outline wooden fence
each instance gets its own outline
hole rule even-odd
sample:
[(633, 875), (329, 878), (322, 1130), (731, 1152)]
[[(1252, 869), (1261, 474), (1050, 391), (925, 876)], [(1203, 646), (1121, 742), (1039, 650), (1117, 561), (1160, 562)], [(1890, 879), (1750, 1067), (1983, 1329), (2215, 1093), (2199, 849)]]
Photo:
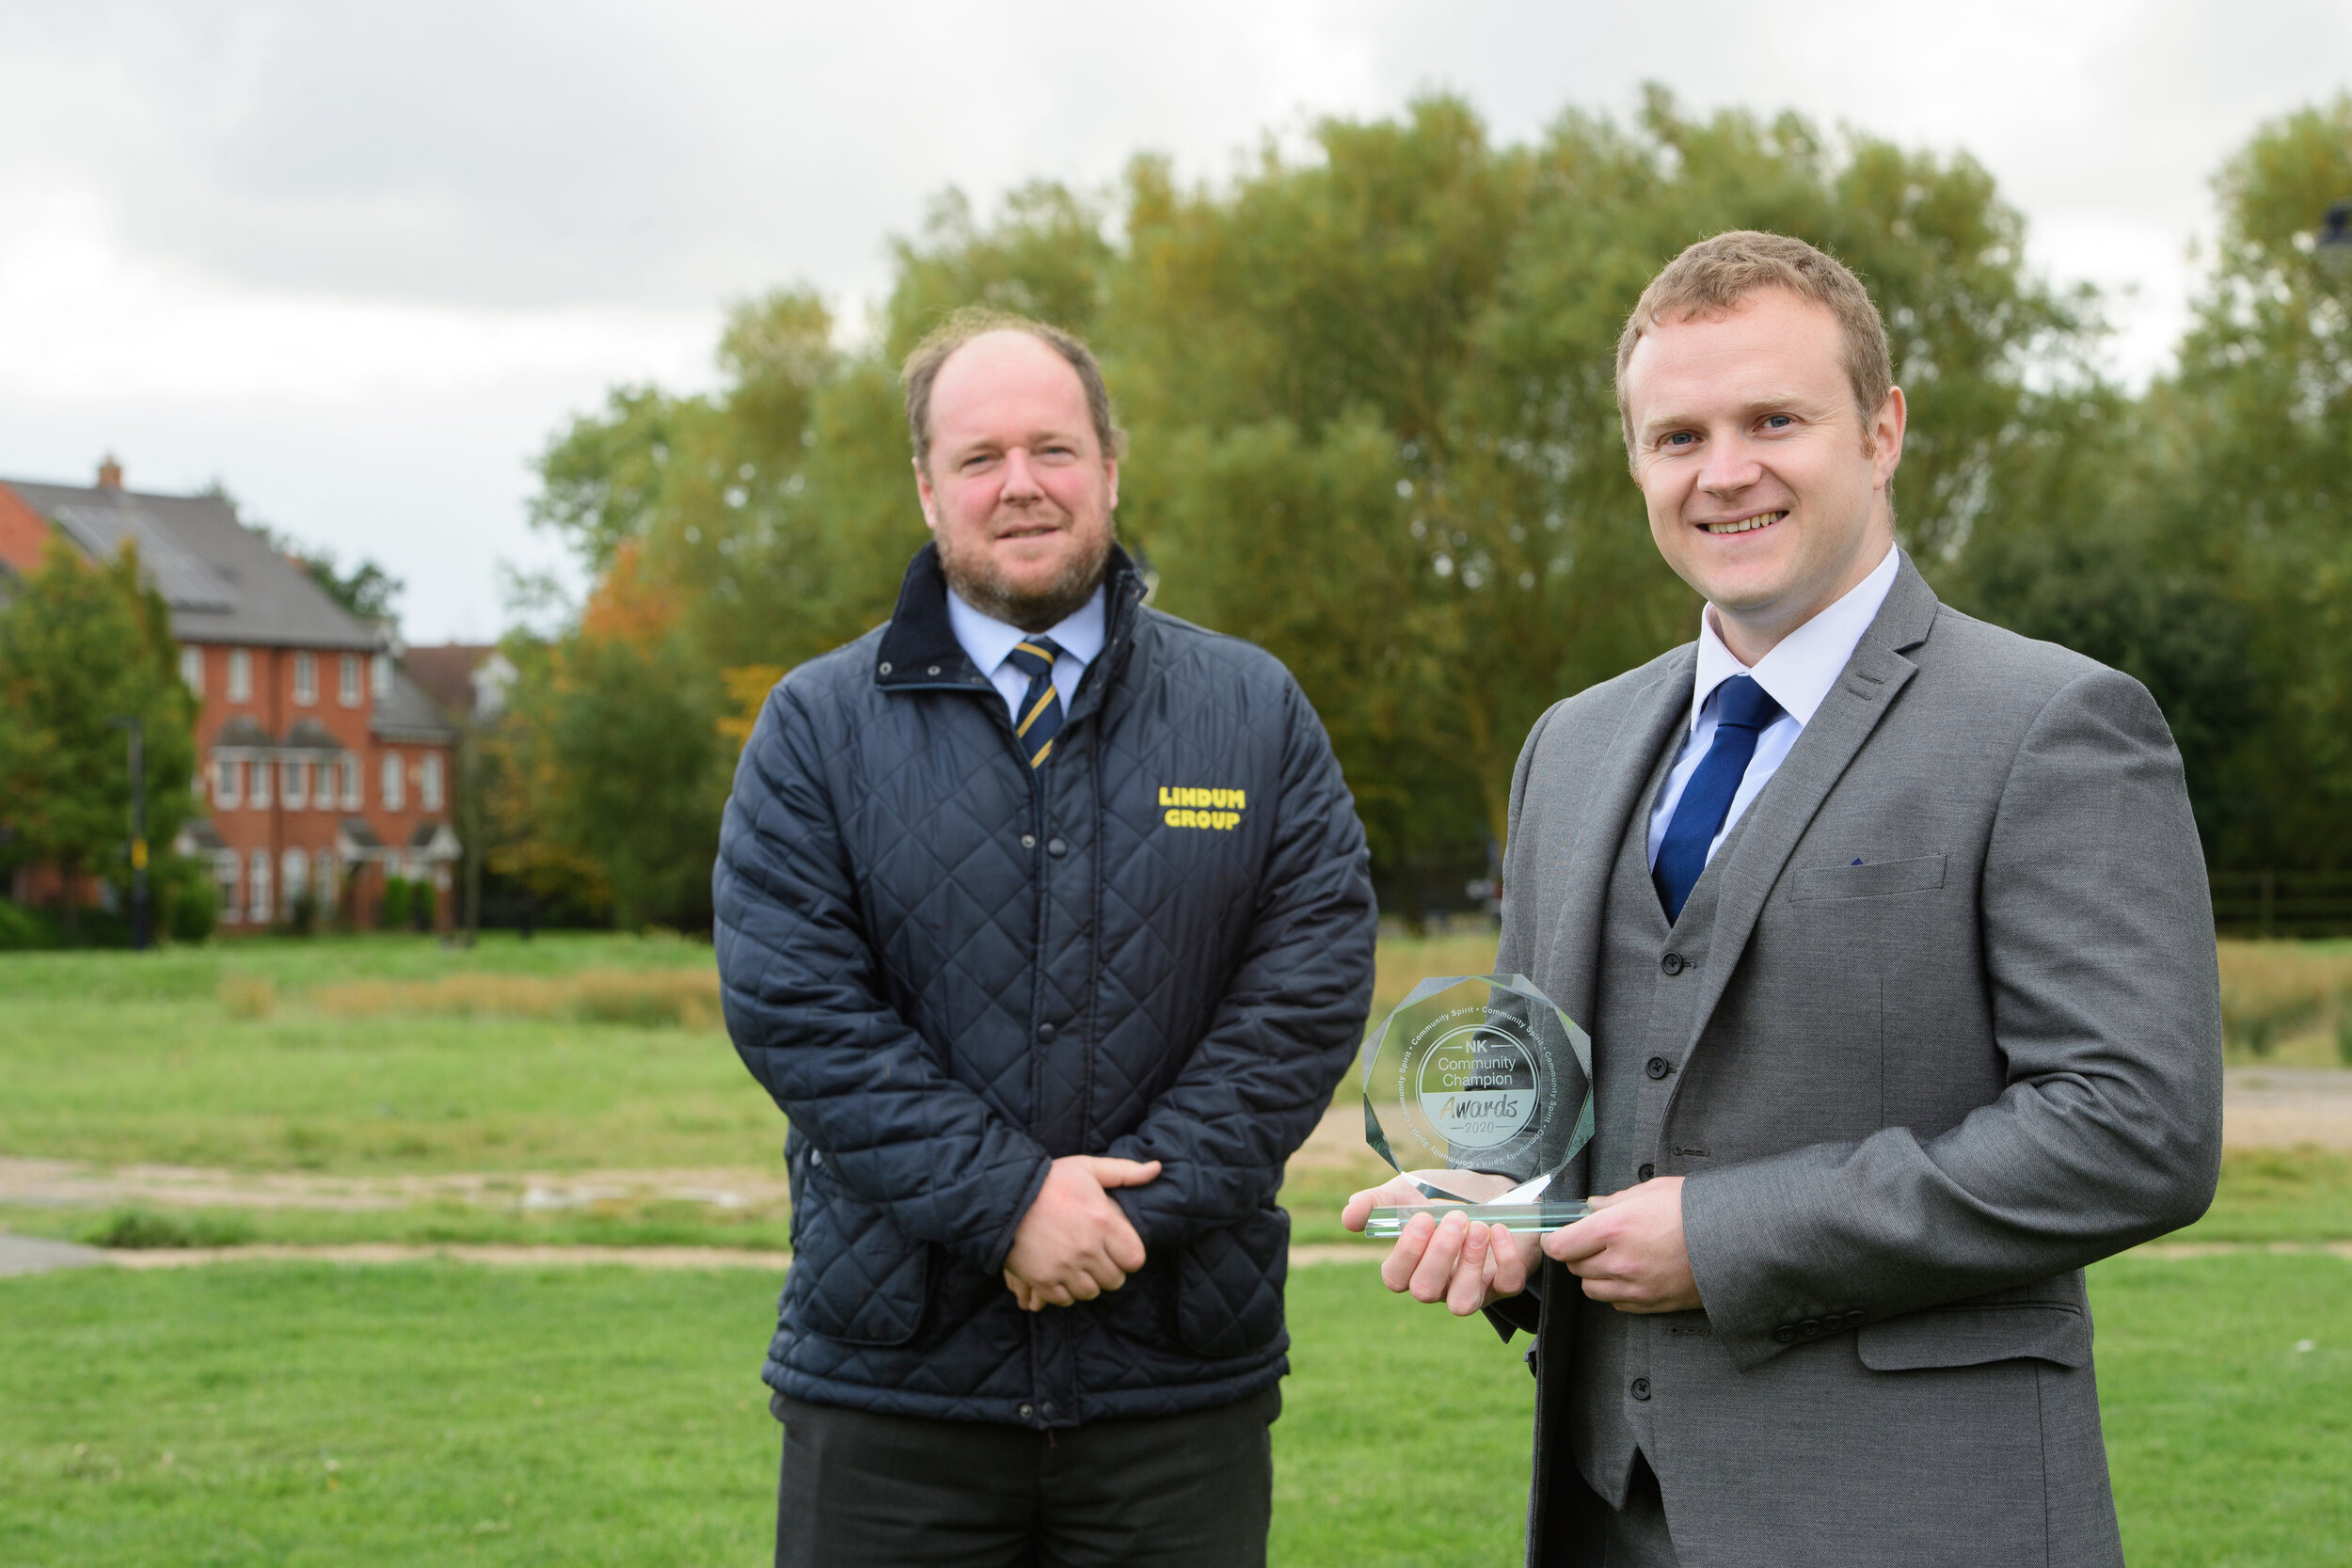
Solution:
[(2352, 873), (2261, 871), (2211, 874), (2210, 879), (2217, 928), (2222, 936), (2300, 938), (2352, 935)]

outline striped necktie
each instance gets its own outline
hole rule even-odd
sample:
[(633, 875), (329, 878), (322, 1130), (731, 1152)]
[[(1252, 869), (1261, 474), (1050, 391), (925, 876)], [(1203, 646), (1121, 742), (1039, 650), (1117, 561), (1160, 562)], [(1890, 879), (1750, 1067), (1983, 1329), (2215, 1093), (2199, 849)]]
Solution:
[(1760, 733), (1784, 711), (1751, 675), (1740, 674), (1724, 681), (1715, 691), (1718, 721), (1708, 753), (1688, 781), (1665, 831), (1653, 870), (1653, 881), (1669, 922), (1676, 921), (1707, 863), (1708, 848), (1721, 830), (1755, 752)]
[(1047, 758), (1065, 718), (1062, 703), (1052, 677), (1055, 661), (1062, 651), (1049, 636), (1025, 637), (1007, 657), (1008, 661), (1029, 678), (1015, 722), (1016, 736), (1033, 769), (1042, 765)]

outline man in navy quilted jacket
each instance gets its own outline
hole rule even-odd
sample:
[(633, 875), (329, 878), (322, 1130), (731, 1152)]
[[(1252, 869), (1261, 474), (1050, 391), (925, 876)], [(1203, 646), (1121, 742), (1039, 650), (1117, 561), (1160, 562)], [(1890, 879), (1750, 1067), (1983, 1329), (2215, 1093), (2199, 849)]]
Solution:
[(1120, 437), (1095, 358), (1067, 333), (1018, 319), (972, 311), (951, 318), (909, 356), (904, 377), (917, 494), (934, 539), (914, 559), (885, 626), (791, 673), (771, 693), (739, 763), (714, 872), (719, 960), (735, 1046), (787, 1117), (795, 1257), (764, 1372), (785, 1432), (775, 1560), (783, 1564), (1263, 1564), (1270, 1509), (1270, 1432), (1287, 1363), (1281, 1304), (1289, 1220), (1274, 1202), (1285, 1161), (1311, 1132), (1358, 1047), (1371, 992), (1375, 914), (1362, 832), (1324, 731), (1295, 680), (1269, 654), (1146, 608), (1144, 584), (1113, 537)]

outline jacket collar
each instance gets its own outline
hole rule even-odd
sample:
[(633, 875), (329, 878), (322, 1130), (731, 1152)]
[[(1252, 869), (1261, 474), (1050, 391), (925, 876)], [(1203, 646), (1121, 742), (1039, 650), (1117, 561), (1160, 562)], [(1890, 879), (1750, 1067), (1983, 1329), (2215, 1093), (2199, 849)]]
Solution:
[[(912, 560), (877, 653), (875, 682), (885, 692), (919, 689), (995, 690), (985, 673), (976, 670), (954, 633), (947, 610), (947, 590), (935, 542), (927, 542)], [(1145, 587), (1129, 555), (1114, 541), (1105, 571), (1106, 636), (1103, 651), (1089, 665), (1073, 707), (1073, 720), (1100, 702), (1100, 693), (1120, 674), (1137, 628)]]

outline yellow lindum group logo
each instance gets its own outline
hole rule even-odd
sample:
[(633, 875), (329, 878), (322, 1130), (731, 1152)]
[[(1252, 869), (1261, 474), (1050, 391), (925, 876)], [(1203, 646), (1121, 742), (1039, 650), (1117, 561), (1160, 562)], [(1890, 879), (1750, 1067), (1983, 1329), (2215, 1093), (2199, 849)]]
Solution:
[(1236, 788), (1216, 788), (1161, 785), (1158, 791), (1158, 803), (1163, 812), (1163, 821), (1168, 827), (1229, 831), (1236, 827), (1247, 805), (1246, 791)]

